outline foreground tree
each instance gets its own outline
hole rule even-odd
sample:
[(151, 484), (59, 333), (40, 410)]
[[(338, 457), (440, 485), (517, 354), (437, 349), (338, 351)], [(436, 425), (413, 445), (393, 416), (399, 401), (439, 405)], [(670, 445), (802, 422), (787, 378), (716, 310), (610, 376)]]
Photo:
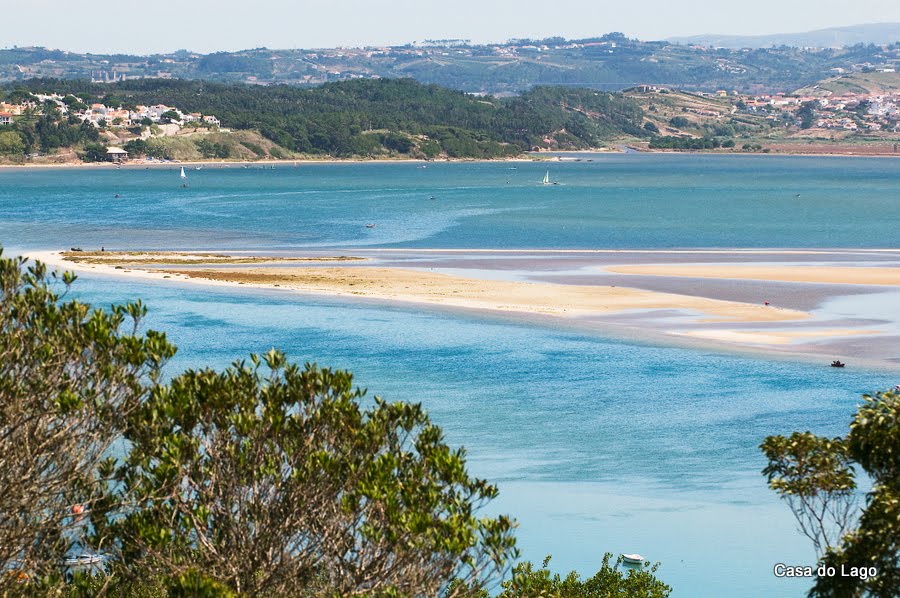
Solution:
[[(124, 596), (142, 598), (169, 596), (482, 596), (497, 586), (517, 553), (509, 517), (480, 517), (478, 511), (497, 494), (496, 488), (467, 474), (464, 451), (451, 449), (419, 405), (366, 399), (347, 372), (291, 364), (276, 350), (223, 370), (188, 371), (162, 385), (159, 372), (176, 349), (158, 332), (137, 333), (145, 310), (139, 303), (99, 310), (64, 298), (75, 276), (50, 274), (44, 266), (0, 257), (0, 595)], [(667, 595), (668, 588), (654, 578), (652, 570), (625, 573), (610, 565), (608, 554), (598, 575), (582, 582), (572, 574), (563, 580), (525, 564), (503, 586), (503, 597), (540, 595), (656, 597)], [(104, 554), (105, 575), (80, 575), (64, 585), (64, 556), (74, 550)]]
[(0, 249), (0, 596), (24, 580), (44, 579), (47, 584), (60, 577), (64, 555), (78, 543), (77, 530), (106, 484), (97, 473), (123, 428), (126, 418), (148, 394), (144, 382), (155, 380), (163, 363), (175, 352), (161, 333), (136, 334), (144, 309), (139, 303), (115, 307), (111, 311), (93, 310), (81, 302), (60, 300), (76, 277), (51, 273), (40, 263), (26, 269), (24, 260), (3, 258)]
[(237, 363), (224, 371), (187, 371), (164, 386), (157, 386), (142, 407), (129, 416), (124, 438), (133, 447), (117, 474), (122, 486), (108, 505), (128, 505), (124, 521), (97, 522), (98, 537), (118, 538), (122, 563), (141, 562), (141, 573), (180, 575), (195, 573), (238, 592), (253, 595), (294, 595), (301, 593), (437, 595), (454, 579), (474, 588), (498, 579), (515, 553), (512, 521), (506, 517), (479, 518), (476, 511), (498, 493), (495, 487), (467, 475), (463, 451), (450, 449), (419, 405), (385, 402), (377, 398), (363, 409), (364, 392), (353, 388), (350, 373), (288, 364), (283, 354), (273, 350), (262, 359), (251, 355), (251, 364)]
[(788, 504), (796, 518), (801, 532), (813, 542), (817, 557), (821, 558), (829, 547), (836, 546), (844, 535), (854, 527), (858, 516), (858, 497), (852, 460), (847, 453), (846, 443), (840, 438), (820, 438), (809, 432), (795, 432), (790, 437), (776, 436), (768, 437), (760, 447), (769, 461), (763, 472), (767, 477), (769, 485)]
[[(818, 577), (810, 595), (839, 598), (868, 595), (888, 598), (900, 595), (900, 395), (895, 390), (865, 396), (845, 438), (827, 439), (796, 433), (789, 438), (777, 436), (767, 438), (762, 447), (770, 462), (765, 470), (771, 487), (790, 503), (804, 533), (813, 539), (823, 566), (834, 567), (838, 574)], [(853, 466), (861, 467), (874, 483), (866, 498), (866, 507), (860, 511), (852, 506), (855, 493)], [(841, 571), (851, 573), (855, 569), (858, 574), (840, 575)]]
[(643, 568), (624, 570), (620, 568), (622, 562), (621, 558), (613, 565), (609, 565), (613, 555), (608, 553), (603, 556), (600, 570), (589, 578), (583, 579), (574, 571), (564, 577), (553, 573), (548, 569), (550, 557), (546, 558), (540, 568), (536, 568), (529, 562), (520, 564), (513, 570), (511, 579), (502, 583), (502, 591), (497, 598), (538, 598), (543, 597), (566, 598), (666, 598), (671, 594), (671, 588), (656, 578), (657, 564), (651, 566), (647, 562)]

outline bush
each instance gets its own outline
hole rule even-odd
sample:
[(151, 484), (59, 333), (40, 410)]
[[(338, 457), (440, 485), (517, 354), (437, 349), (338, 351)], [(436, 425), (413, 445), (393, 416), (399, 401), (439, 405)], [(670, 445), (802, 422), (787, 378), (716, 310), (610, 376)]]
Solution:
[(613, 566), (609, 565), (613, 554), (608, 553), (603, 556), (600, 570), (588, 579), (582, 580), (576, 572), (571, 572), (564, 579), (558, 574), (553, 574), (548, 568), (550, 556), (545, 559), (540, 569), (536, 569), (530, 562), (517, 565), (513, 571), (512, 578), (501, 585), (503, 590), (497, 598), (549, 597), (570, 598), (666, 598), (671, 592), (671, 588), (654, 577), (659, 564), (625, 572), (619, 568), (622, 562), (621, 557)]
[[(845, 437), (831, 438), (818, 437), (809, 432), (796, 432), (789, 437), (769, 436), (761, 446), (769, 462), (764, 472), (771, 487), (791, 508), (803, 533), (813, 541), (821, 565), (852, 573), (852, 568), (875, 568), (877, 575), (860, 576), (847, 574), (815, 578), (809, 596), (826, 597), (860, 596), (895, 597), (900, 586), (900, 394), (896, 389), (864, 396)], [(858, 468), (873, 482), (863, 508), (859, 509), (856, 480)]]
[(231, 149), (227, 143), (223, 142), (215, 142), (208, 139), (202, 139), (195, 143), (197, 149), (204, 158), (223, 159), (228, 159), (231, 155)]
[(23, 154), (25, 149), (25, 145), (23, 140), (21, 134), (16, 131), (0, 131), (0, 155), (13, 156), (18, 156)]
[(256, 156), (261, 158), (267, 155), (266, 151), (259, 145), (249, 141), (240, 141), (240, 144), (255, 154)]
[(150, 331), (143, 335), (136, 333), (145, 311), (140, 303), (112, 307), (111, 311), (95, 310), (77, 301), (60, 301), (76, 278), (70, 274), (60, 276), (38, 263), (26, 269), (24, 259), (5, 259), (0, 251), (0, 430), (0, 596), (22, 591), (17, 579), (45, 580), (40, 583), (52, 585), (61, 581), (60, 558), (82, 542), (83, 523), (72, 507), (77, 504), (89, 514), (101, 499), (112, 471), (107, 452), (120, 437), (126, 419), (149, 394), (145, 383), (157, 380), (162, 364), (175, 353), (162, 334)]
[(89, 162), (101, 162), (106, 160), (106, 153), (107, 149), (105, 145), (101, 143), (86, 143), (81, 154), (82, 160)]

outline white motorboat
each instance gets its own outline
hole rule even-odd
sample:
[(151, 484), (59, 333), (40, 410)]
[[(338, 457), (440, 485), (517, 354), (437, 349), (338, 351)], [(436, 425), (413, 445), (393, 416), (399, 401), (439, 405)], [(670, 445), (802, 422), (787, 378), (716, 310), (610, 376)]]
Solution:
[(623, 553), (622, 556), (623, 562), (627, 564), (638, 565), (643, 564), (645, 560), (643, 556), (639, 554), (627, 554)]

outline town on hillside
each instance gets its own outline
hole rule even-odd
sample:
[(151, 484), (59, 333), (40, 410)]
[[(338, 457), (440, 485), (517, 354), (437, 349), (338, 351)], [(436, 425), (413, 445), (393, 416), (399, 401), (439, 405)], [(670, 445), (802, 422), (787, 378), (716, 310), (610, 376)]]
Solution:
[(137, 105), (131, 109), (121, 106), (108, 106), (101, 103), (86, 104), (79, 98), (73, 95), (64, 95), (57, 93), (45, 94), (37, 93), (13, 103), (0, 100), (0, 124), (11, 124), (14, 118), (31, 113), (40, 114), (48, 105), (58, 110), (62, 116), (73, 116), (83, 122), (87, 122), (99, 128), (116, 127), (128, 127), (136, 125), (202, 123), (209, 126), (218, 127), (221, 122), (213, 115), (204, 115), (200, 113), (186, 113), (175, 107), (160, 104), (151, 106)]
[[(607, 147), (627, 145), (640, 150), (705, 150), (792, 153), (865, 153), (896, 154), (900, 140), (900, 73), (886, 68), (863, 75), (839, 75), (791, 93), (750, 94), (721, 90), (715, 92), (679, 90), (657, 85), (638, 85), (615, 95), (634, 104), (642, 136), (622, 135), (607, 140)], [(265, 138), (257, 131), (232, 131), (214, 115), (188, 111), (162, 103), (151, 105), (103, 102), (103, 97), (88, 94), (34, 93), (12, 90), (0, 104), (0, 128), (48, 114), (67, 126), (84, 125), (90, 129), (68, 146), (91, 142), (105, 144), (105, 149), (69, 155), (68, 160), (124, 162), (130, 159), (229, 159), (294, 158), (274, 137)], [(549, 132), (529, 149), (536, 151), (555, 151), (567, 149), (557, 142), (566, 130)], [(59, 141), (54, 148), (44, 143), (28, 158), (52, 157), (68, 144)], [(193, 136), (192, 144), (178, 144), (175, 140)], [(591, 112), (588, 117), (602, 120), (605, 115)], [(257, 111), (265, 111), (267, 103), (263, 101)], [(348, 158), (358, 152), (350, 149)]]

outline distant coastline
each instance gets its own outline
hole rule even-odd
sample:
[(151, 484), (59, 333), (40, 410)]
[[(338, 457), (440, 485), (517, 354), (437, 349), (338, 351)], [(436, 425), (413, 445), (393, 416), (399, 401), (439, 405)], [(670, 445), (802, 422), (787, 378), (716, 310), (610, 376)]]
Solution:
[(808, 147), (792, 151), (783, 150), (764, 152), (726, 151), (718, 150), (681, 150), (640, 148), (625, 144), (619, 148), (596, 148), (581, 150), (542, 152), (529, 152), (517, 156), (497, 158), (444, 158), (431, 160), (403, 157), (388, 157), (366, 158), (358, 157), (344, 158), (334, 157), (285, 159), (245, 160), (226, 160), (216, 159), (160, 162), (154, 161), (135, 160), (117, 164), (109, 162), (9, 163), (0, 162), (0, 169), (64, 169), (79, 168), (109, 170), (121, 168), (134, 169), (140, 168), (207, 167), (254, 167), (320, 164), (410, 163), (423, 165), (445, 163), (498, 163), (559, 162), (574, 161), (576, 156), (621, 154), (628, 152), (650, 154), (749, 156), (844, 157), (869, 158), (900, 158), (900, 153), (874, 147), (859, 147), (834, 150), (822, 147), (822, 151), (813, 151)]
[(407, 157), (353, 157), (343, 158), (331, 156), (276, 159), (246, 160), (229, 160), (215, 159), (182, 161), (132, 160), (118, 164), (110, 162), (82, 162), (36, 163), (0, 163), (0, 168), (59, 168), (63, 169), (84, 167), (97, 169), (138, 168), (142, 167), (149, 168), (215, 166), (225, 167), (236, 166), (246, 166), (250, 167), (303, 164), (412, 163), (424, 165), (446, 163), (499, 163), (556, 162), (573, 160), (570, 156), (581, 155), (603, 155), (624, 153), (628, 149), (623, 148), (593, 148), (584, 150), (544, 152), (529, 152), (514, 156), (491, 158), (449, 158), (427, 159)]

